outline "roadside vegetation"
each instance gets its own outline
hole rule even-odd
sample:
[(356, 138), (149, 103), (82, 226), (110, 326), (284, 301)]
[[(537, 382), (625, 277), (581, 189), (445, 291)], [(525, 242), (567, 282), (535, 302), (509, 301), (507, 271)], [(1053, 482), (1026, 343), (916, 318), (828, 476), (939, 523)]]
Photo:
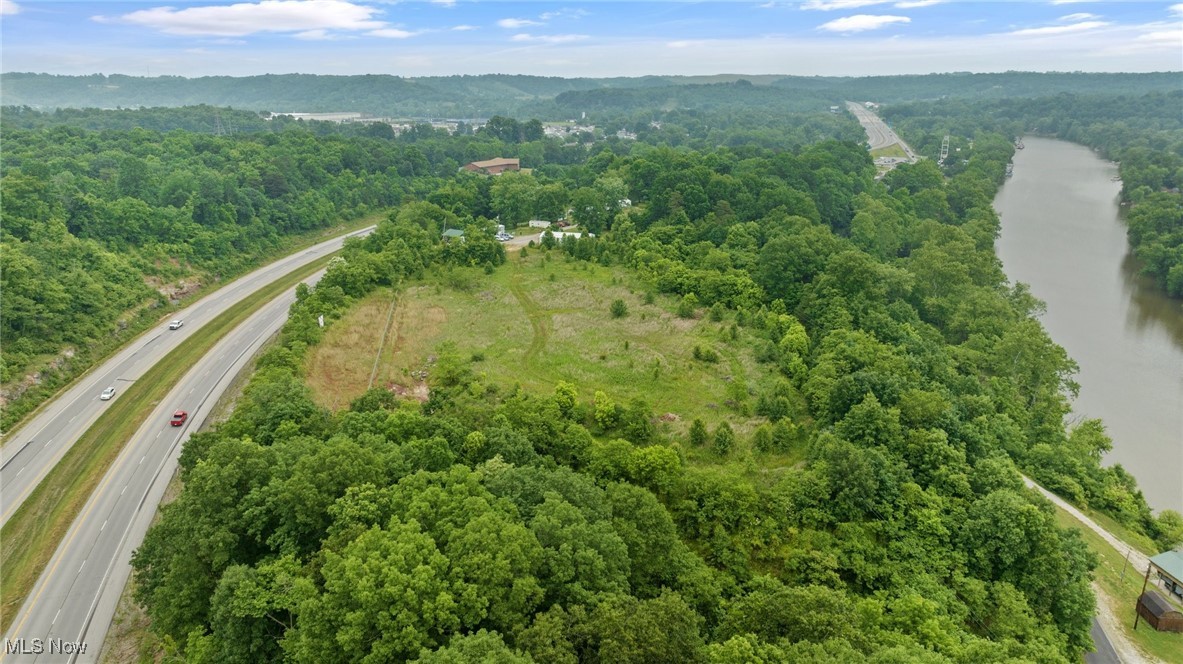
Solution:
[(207, 352), (227, 333), (252, 314), (258, 307), (322, 268), (329, 259), (325, 258), (292, 273), (255, 293), (203, 327), (201, 333), (191, 336), (189, 342), (177, 348), (124, 390), (70, 449), (47, 477), (26, 499), (0, 530), (0, 631), (7, 631), (21, 606), (73, 522), (126, 443), (160, 401), (195, 361)]
[[(1067, 513), (1057, 509), (1057, 521), (1063, 527), (1076, 529), (1092, 552), (1098, 556), (1098, 564), (1093, 574), (1103, 594), (1097, 602), (1108, 602), (1112, 613), (1116, 617), (1124, 635), (1141, 650), (1163, 662), (1175, 662), (1183, 660), (1183, 640), (1178, 633), (1157, 632), (1143, 618), (1137, 630), (1133, 629), (1136, 603), (1142, 591), (1146, 572), (1145, 568), (1137, 568), (1128, 562), (1125, 551), (1115, 549), (1112, 545)], [(1155, 579), (1151, 578), (1150, 588), (1156, 587)]]

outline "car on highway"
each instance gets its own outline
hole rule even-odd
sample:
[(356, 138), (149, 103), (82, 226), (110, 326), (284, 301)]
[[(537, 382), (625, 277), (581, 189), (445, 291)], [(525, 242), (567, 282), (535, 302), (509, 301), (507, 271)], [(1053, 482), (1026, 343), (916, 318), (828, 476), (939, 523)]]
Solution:
[(168, 328), (170, 330), (177, 330), (183, 326), (183, 321), (179, 319), (170, 322)]
[(173, 415), (170, 421), (170, 425), (176, 427), (182, 426), (187, 419), (188, 414), (185, 410), (177, 410)]
[(112, 399), (116, 391), (114, 387), (109, 387), (104, 389), (100, 395), (100, 400), (104, 400), (104, 401)]

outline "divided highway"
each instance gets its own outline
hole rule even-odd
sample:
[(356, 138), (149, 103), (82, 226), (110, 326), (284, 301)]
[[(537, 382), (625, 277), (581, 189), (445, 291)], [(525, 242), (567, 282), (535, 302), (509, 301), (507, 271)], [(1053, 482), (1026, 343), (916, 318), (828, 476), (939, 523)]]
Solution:
[(868, 137), (868, 144), (872, 150), (884, 148), (897, 143), (907, 156), (909, 161), (916, 162), (916, 156), (910, 147), (874, 113), (869, 110), (864, 106), (855, 102), (847, 101), (847, 108), (856, 118), (864, 128)]
[[(221, 341), (183, 377), (124, 448), (67, 533), (6, 634), (0, 650), (1, 662), (95, 662), (130, 571), (130, 555), (142, 540), (176, 464), (183, 441), (204, 422), (219, 397), (263, 343), (282, 327), (296, 291), (292, 289), (265, 305)], [(5, 445), (0, 476), (0, 504), (5, 522), (77, 439), (99, 416), (104, 403), (97, 398), (103, 388), (135, 379), (209, 321), (251, 293), (298, 268), (342, 247), (345, 238), (370, 233), (372, 226), (320, 244), (242, 277), (179, 313), (186, 325), (173, 332), (162, 328), (146, 333), (109, 361), (98, 367), (40, 412)], [(168, 418), (179, 407), (191, 415), (183, 427), (171, 427)], [(313, 284), (323, 271), (304, 281)]]
[(87, 374), (42, 409), (29, 421), (8, 437), (0, 451), (0, 525), (4, 524), (78, 439), (101, 414), (106, 403), (98, 398), (106, 387), (116, 387), (115, 399), (130, 384), (202, 326), (255, 291), (300, 267), (341, 248), (346, 237), (363, 235), (371, 231), (372, 226), (314, 246), (275, 262), (240, 278), (198, 301), (176, 315), (186, 323), (179, 329), (171, 332), (164, 323), (142, 335), (113, 357)]

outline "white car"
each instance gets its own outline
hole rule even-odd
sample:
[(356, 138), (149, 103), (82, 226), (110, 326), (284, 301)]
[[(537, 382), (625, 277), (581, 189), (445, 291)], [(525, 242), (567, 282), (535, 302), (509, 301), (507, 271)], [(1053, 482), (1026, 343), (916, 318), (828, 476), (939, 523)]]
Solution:
[(183, 326), (183, 321), (179, 319), (170, 322), (168, 328), (170, 330), (177, 330)]
[(99, 399), (104, 401), (112, 399), (116, 392), (115, 387), (109, 387), (102, 391)]

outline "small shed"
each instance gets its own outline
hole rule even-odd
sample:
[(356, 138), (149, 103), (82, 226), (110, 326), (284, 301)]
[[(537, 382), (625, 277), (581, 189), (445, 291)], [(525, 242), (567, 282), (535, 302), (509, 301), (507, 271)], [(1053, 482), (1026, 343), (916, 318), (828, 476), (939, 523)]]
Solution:
[(447, 229), (443, 232), (442, 237), (445, 242), (450, 242), (454, 240), (464, 241), (464, 231), (459, 229)]
[(1145, 592), (1140, 596), (1137, 605), (1137, 614), (1158, 631), (1183, 632), (1183, 612), (1156, 591), (1152, 589)]

